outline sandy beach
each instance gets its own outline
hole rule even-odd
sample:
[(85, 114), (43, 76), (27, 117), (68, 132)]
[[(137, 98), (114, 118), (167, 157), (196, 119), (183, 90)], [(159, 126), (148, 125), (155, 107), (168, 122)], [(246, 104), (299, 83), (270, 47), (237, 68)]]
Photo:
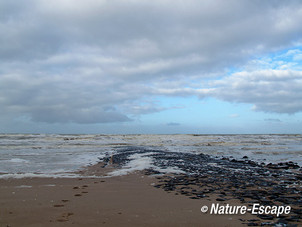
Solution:
[[(93, 179), (85, 178), (64, 179), (54, 178), (37, 178), (0, 180), (0, 226), (82, 226), (86, 225), (93, 226), (206, 226), (241, 226), (242, 222), (238, 218), (249, 219), (253, 219), (252, 215), (213, 215), (201, 213), (200, 208), (205, 205), (210, 205), (214, 199), (193, 200), (185, 196), (178, 196), (153, 187), (156, 180), (154, 177), (145, 176), (140, 174), (134, 174), (126, 176), (107, 178), (97, 178)], [(235, 204), (239, 202), (234, 201)]]
[[(98, 163), (86, 165), (75, 171), (65, 171), (63, 176), (52, 173), (51, 177), (46, 177), (48, 172), (6, 174), (2, 173), (0, 181), (0, 227), (29, 226), (177, 226), (280, 226), (294, 227), (302, 225), (302, 205), (301, 194), (302, 168), (296, 163), (291, 161), (275, 163), (256, 162), (246, 156), (240, 158), (217, 156), (194, 152), (168, 152), (154, 147), (134, 146), (127, 146), (116, 149), (114, 153), (107, 152), (98, 154)], [(12, 159), (22, 167), (31, 166), (29, 162), (22, 162), (19, 155)], [(259, 207), (268, 208), (267, 213), (261, 212), (251, 212), (255, 205)], [(290, 212), (276, 213), (276, 209), (284, 209), (290, 206)], [(247, 212), (239, 213), (242, 208)], [(49, 155), (41, 157), (53, 157)]]

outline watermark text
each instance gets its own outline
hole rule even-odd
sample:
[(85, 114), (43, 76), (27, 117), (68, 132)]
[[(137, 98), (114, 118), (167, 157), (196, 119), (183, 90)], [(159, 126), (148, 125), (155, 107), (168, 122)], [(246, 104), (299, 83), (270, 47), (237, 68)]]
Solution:
[(210, 207), (206, 206), (202, 206), (201, 208), (201, 212), (203, 213), (207, 213), (209, 211), (210, 214), (216, 214), (220, 215), (224, 214), (231, 215), (240, 214), (242, 215), (247, 213), (248, 212), (254, 215), (261, 214), (272, 215), (276, 215), (274, 216), (278, 217), (283, 214), (289, 214), (291, 210), (291, 206), (275, 206), (277, 205), (272, 206), (266, 205), (268, 206), (261, 205), (257, 203), (255, 203), (250, 207), (243, 205), (235, 205), (225, 204), (213, 203)]

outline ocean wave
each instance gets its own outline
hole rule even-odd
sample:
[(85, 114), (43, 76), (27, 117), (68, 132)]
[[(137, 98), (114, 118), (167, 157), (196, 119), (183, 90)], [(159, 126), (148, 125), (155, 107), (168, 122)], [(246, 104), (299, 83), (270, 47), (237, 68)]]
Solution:
[[(199, 154), (206, 154), (214, 156), (222, 156), (240, 158), (247, 156), (252, 160), (276, 163), (283, 161), (294, 161), (301, 165), (302, 163), (302, 135), (191, 135), (187, 134), (165, 135), (146, 135), (142, 134), (132, 135), (105, 135), (101, 134), (89, 135), (30, 134), (0, 134), (0, 171), (10, 174), (40, 172), (46, 174), (50, 172), (70, 172), (75, 171), (85, 166), (97, 163), (104, 155), (117, 153), (120, 148), (135, 147), (142, 147), (148, 149), (159, 149), (166, 152), (173, 152)], [(145, 156), (133, 156), (131, 166), (126, 166), (124, 172), (138, 170), (145, 166), (152, 165), (152, 160)], [(170, 169), (170, 171), (179, 171), (176, 169)]]

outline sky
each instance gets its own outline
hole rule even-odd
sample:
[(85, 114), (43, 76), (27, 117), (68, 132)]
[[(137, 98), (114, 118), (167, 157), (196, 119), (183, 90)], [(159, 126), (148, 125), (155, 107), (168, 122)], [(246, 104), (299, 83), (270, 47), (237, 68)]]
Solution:
[(302, 133), (302, 1), (222, 0), (87, 0), (83, 1), (69, 0), (16, 0), (12, 1), (0, 0), (0, 133), (103, 133), (110, 134), (141, 133), (189, 133), (212, 134), (245, 133)]

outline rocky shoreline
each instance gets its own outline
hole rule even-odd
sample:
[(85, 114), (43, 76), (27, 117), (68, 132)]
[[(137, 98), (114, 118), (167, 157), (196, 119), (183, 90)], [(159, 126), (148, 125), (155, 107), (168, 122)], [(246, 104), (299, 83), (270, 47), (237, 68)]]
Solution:
[[(271, 215), (265, 215), (259, 214), (253, 219), (246, 220), (241, 218), (242, 223), (252, 226), (297, 226), (302, 224), (302, 168), (294, 162), (287, 162), (275, 164), (271, 163), (267, 164), (254, 162), (245, 156), (240, 159), (236, 159), (225, 157), (216, 157), (204, 154), (173, 152), (168, 152), (157, 149), (153, 149), (142, 147), (125, 147), (117, 150), (116, 154), (101, 159), (104, 169), (109, 163), (114, 164), (117, 168), (121, 168), (131, 161), (131, 155), (137, 154), (152, 158), (152, 165), (158, 168), (150, 168), (143, 170), (145, 175), (154, 175), (159, 181), (154, 187), (162, 189), (170, 193), (174, 193), (181, 196), (187, 196), (191, 199), (209, 199), (210, 195), (215, 195), (217, 200), (212, 202), (226, 203), (230, 200), (235, 199), (251, 207), (254, 202), (263, 205), (291, 206), (291, 213), (288, 215), (281, 215), (278, 217)], [(180, 174), (163, 174), (163, 171), (158, 171), (158, 169), (163, 170), (175, 167), (183, 172)]]

